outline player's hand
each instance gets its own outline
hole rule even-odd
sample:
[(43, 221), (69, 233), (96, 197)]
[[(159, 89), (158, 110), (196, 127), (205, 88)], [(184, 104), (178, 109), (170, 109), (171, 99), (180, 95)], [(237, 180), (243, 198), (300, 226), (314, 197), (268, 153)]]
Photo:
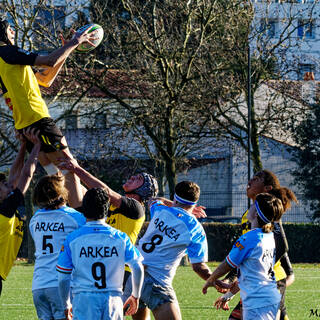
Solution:
[(192, 212), (195, 217), (198, 218), (203, 218), (207, 217), (207, 215), (205, 211), (206, 207), (202, 206), (196, 206), (193, 210)]
[(33, 128), (31, 129), (30, 127), (26, 129), (23, 129), (23, 134), (26, 138), (26, 139), (30, 141), (35, 145), (40, 145), (41, 143), (39, 136), (39, 133), (40, 131)]
[(57, 165), (60, 170), (67, 170), (72, 172), (78, 167), (79, 167), (78, 163), (77, 163), (76, 159), (70, 157), (70, 155), (63, 150), (62, 151), (63, 157), (57, 159), (59, 163)]
[(138, 310), (139, 303), (139, 299), (134, 297), (132, 294), (126, 301), (123, 308), (124, 310), (124, 315), (126, 316), (130, 316), (135, 314)]
[(215, 306), (217, 310), (221, 309), (226, 311), (230, 309), (230, 308), (228, 304), (228, 300), (227, 302), (223, 297), (222, 295), (221, 297), (217, 298), (215, 302), (214, 301), (214, 306)]
[(213, 279), (212, 281), (210, 277), (209, 277), (204, 285), (202, 289), (202, 293), (205, 294), (207, 293), (207, 289), (210, 287), (215, 287), (215, 282)]
[(73, 318), (72, 311), (72, 307), (65, 309), (64, 314), (65, 312), (65, 316), (67, 320), (72, 320)]
[(80, 44), (86, 42), (88, 42), (91, 46), (95, 47), (94, 43), (92, 43), (93, 40), (97, 40), (99, 39), (96, 35), (96, 33), (99, 31), (97, 30), (90, 33), (88, 32), (92, 29), (90, 28), (89, 28), (82, 32), (75, 32), (71, 40), (77, 41), (79, 45)]
[(23, 134), (19, 132), (19, 131), (15, 129), (15, 137), (22, 145), (27, 143), (25, 142), (27, 141)]
[(230, 290), (232, 294), (235, 294), (240, 291), (239, 284), (238, 286), (238, 282), (237, 280), (235, 281), (231, 284)]
[(216, 285), (215, 287), (217, 291), (221, 293), (225, 293), (231, 288), (232, 284), (230, 284), (228, 280), (216, 280)]

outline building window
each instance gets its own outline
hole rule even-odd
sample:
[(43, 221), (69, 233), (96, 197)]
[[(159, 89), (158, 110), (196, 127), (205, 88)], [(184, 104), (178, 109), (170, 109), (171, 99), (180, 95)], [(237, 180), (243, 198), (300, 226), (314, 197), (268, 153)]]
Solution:
[(260, 32), (265, 33), (268, 37), (272, 38), (276, 37), (277, 33), (278, 23), (278, 21), (273, 19), (262, 19), (261, 21), (260, 28)]
[(298, 27), (297, 29), (299, 39), (304, 37), (308, 39), (314, 39), (314, 22), (309, 20), (300, 20), (302, 19), (298, 20)]
[(78, 117), (76, 112), (75, 112), (71, 114), (66, 116), (65, 121), (65, 128), (68, 129), (77, 129), (78, 127)]
[(315, 66), (312, 64), (299, 64), (298, 75), (298, 80), (304, 80), (305, 76), (307, 72), (310, 73), (314, 73), (315, 69)]
[(97, 113), (95, 116), (95, 128), (98, 128), (102, 129), (106, 128), (106, 114), (104, 113)]

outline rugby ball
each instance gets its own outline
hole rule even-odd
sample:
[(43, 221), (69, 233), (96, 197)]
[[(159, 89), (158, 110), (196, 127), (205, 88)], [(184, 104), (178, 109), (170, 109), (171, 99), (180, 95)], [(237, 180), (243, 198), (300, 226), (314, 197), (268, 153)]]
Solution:
[(91, 33), (95, 34), (93, 35), (98, 39), (90, 41), (95, 45), (93, 46), (87, 42), (81, 43), (75, 50), (82, 53), (88, 52), (94, 49), (100, 44), (103, 39), (103, 35), (104, 35), (103, 29), (100, 25), (96, 24), (87, 24), (76, 31), (81, 33), (89, 29), (89, 32), (87, 33)]

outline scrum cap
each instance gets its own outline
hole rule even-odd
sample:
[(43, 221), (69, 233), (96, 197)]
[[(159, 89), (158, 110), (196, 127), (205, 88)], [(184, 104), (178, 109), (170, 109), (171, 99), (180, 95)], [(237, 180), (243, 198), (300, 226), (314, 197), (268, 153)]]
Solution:
[(144, 180), (144, 183), (138, 188), (134, 190), (134, 193), (139, 195), (143, 201), (147, 201), (148, 199), (156, 196), (158, 192), (158, 184), (156, 179), (151, 175), (143, 172), (144, 173), (139, 173), (143, 176)]

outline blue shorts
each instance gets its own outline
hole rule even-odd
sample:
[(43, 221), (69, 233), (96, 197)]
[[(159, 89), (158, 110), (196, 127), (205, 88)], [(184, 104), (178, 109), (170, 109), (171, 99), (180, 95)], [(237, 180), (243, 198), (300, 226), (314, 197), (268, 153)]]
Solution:
[(37, 314), (38, 318), (42, 320), (65, 319), (64, 308), (59, 295), (58, 287), (54, 287), (50, 288), (46, 288), (38, 289), (32, 291), (33, 299)]
[(123, 320), (123, 304), (121, 298), (121, 293), (113, 291), (111, 292), (82, 292), (74, 294), (73, 295), (72, 310), (73, 308), (73, 320), (93, 320), (97, 319), (102, 320)]
[(246, 320), (272, 320), (276, 319), (277, 314), (279, 307), (279, 303), (276, 304), (267, 306), (259, 308), (249, 309), (246, 310), (243, 306), (243, 319)]
[[(178, 303), (176, 295), (174, 290), (172, 286), (165, 286), (161, 284), (157, 281), (150, 275), (146, 271), (145, 273), (144, 280), (139, 305), (139, 309), (143, 309), (147, 307), (151, 310), (155, 309), (161, 305), (169, 302), (172, 303)], [(123, 296), (123, 301), (125, 302), (127, 298), (131, 295), (132, 289), (132, 281), (130, 276), (127, 281)]]

